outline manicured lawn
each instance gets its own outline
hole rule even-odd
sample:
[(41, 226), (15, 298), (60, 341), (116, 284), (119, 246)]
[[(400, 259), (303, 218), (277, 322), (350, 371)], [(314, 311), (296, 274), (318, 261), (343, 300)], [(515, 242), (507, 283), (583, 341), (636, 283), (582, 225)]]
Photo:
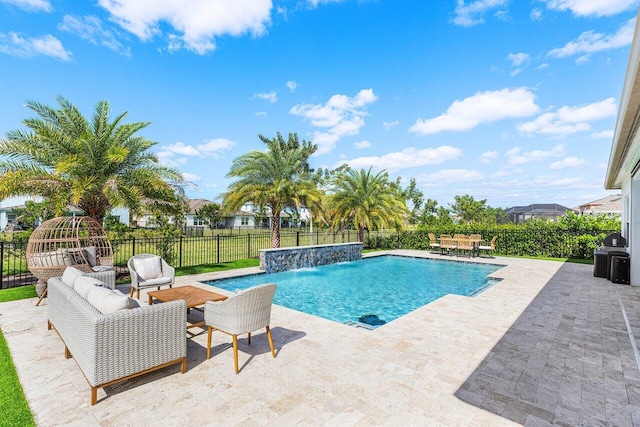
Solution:
[(213, 272), (223, 271), (227, 270), (259, 266), (259, 259), (245, 259), (226, 263), (212, 264), (206, 264), (195, 266), (184, 267), (176, 268), (176, 276), (180, 276)]
[(17, 300), (35, 297), (37, 296), (34, 285), (29, 285), (20, 287), (2, 290), (0, 292), (0, 302), (4, 302)]

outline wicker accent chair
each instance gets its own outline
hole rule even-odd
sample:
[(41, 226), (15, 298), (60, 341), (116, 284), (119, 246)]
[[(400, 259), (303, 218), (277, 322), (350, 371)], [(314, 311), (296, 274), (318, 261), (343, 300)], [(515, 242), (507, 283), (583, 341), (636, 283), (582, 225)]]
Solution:
[(495, 252), (495, 244), (498, 237), (499, 236), (493, 236), (493, 237), (490, 242), (489, 245), (480, 245), (478, 248), (479, 251), (485, 251), (489, 257), (494, 250)]
[(130, 273), (131, 283), (130, 296), (133, 296), (134, 290), (136, 291), (136, 298), (140, 299), (140, 289), (156, 287), (159, 291), (161, 286), (168, 285), (171, 289), (175, 282), (175, 269), (168, 264), (164, 259), (157, 255), (149, 254), (139, 254), (130, 258), (127, 264)]
[(214, 329), (232, 336), (233, 340), (234, 361), (235, 373), (239, 373), (238, 364), (238, 347), (237, 336), (248, 332), (248, 344), (251, 345), (251, 332), (265, 327), (272, 356), (276, 358), (270, 327), (270, 320), (273, 298), (277, 288), (277, 284), (263, 284), (234, 295), (224, 301), (214, 302), (206, 302), (204, 310), (204, 322), (208, 326), (207, 349), (207, 359), (210, 359), (212, 333)]
[(438, 243), (438, 242), (435, 235), (432, 233), (428, 233), (429, 243), (430, 248), (436, 250), (438, 250), (440, 247), (440, 243)]

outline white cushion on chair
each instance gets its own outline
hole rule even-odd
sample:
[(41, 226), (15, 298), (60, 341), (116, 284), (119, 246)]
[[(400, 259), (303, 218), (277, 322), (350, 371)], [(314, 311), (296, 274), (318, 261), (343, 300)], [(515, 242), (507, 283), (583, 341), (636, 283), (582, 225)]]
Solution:
[(158, 255), (146, 258), (133, 258), (133, 264), (135, 271), (141, 279), (146, 280), (158, 278), (162, 276), (162, 272), (161, 259)]
[(68, 286), (72, 288), (74, 287), (74, 284), (77, 277), (84, 276), (84, 272), (74, 267), (69, 266), (65, 270), (61, 278), (62, 282), (66, 284)]
[(95, 287), (88, 292), (87, 301), (103, 314), (110, 314), (120, 310), (132, 308), (132, 302), (130, 298), (118, 291), (100, 287)]

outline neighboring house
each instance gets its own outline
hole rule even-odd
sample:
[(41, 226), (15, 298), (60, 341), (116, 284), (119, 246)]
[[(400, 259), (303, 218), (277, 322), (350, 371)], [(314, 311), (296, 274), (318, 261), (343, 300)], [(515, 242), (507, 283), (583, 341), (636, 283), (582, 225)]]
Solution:
[[(5, 231), (8, 225), (17, 221), (15, 209), (25, 209), (25, 201), (34, 199), (28, 198), (23, 198), (21, 199), (15, 198), (3, 200), (0, 204), (0, 231)], [(117, 208), (109, 212), (121, 221), (124, 225), (129, 225), (129, 213), (128, 209), (122, 208)], [(81, 216), (85, 213), (76, 207), (69, 205), (65, 214), (65, 215), (76, 216)]]
[(632, 45), (627, 70), (619, 103), (619, 108), (604, 185), (606, 190), (621, 190), (622, 204), (622, 226), (621, 232), (627, 241), (627, 251), (630, 256), (630, 284), (636, 286), (640, 286), (640, 135), (638, 131), (638, 123), (640, 116), (640, 37), (638, 26), (640, 21), (638, 18)]
[(615, 194), (580, 205), (577, 209), (581, 215), (596, 215), (605, 214), (608, 216), (612, 216), (621, 215), (622, 209), (622, 194)]
[(546, 218), (552, 220), (556, 220), (558, 217), (566, 215), (566, 211), (574, 211), (573, 209), (557, 204), (531, 204), (526, 206), (517, 206), (506, 209), (503, 212), (509, 216), (509, 221), (516, 224), (520, 224), (528, 220), (535, 218)]

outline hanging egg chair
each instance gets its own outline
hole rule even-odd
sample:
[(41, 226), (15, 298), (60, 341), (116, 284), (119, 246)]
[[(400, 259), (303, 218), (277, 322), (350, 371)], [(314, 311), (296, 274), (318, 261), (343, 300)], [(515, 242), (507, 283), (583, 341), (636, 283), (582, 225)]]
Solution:
[(109, 270), (113, 268), (113, 251), (109, 239), (102, 226), (94, 218), (86, 216), (79, 217), (58, 217), (44, 222), (33, 231), (28, 241), (26, 253), (27, 265), (32, 274), (42, 283), (46, 282), (49, 278), (61, 276), (68, 265), (88, 273)]

